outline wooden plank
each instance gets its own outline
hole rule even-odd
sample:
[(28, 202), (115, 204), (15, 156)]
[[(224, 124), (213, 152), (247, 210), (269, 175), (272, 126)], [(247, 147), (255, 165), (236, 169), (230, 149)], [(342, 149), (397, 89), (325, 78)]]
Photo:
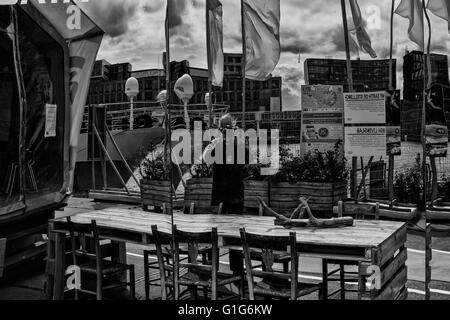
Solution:
[(406, 286), (407, 278), (407, 267), (403, 267), (385, 287), (376, 298), (378, 300), (393, 300), (401, 294), (402, 290), (404, 290)]
[(383, 243), (376, 251), (376, 255), (375, 260), (377, 265), (382, 266), (394, 256), (395, 252), (404, 246), (406, 242), (407, 236), (407, 231), (406, 224), (404, 224), (403, 227), (393, 234), (386, 240)]
[[(392, 261), (387, 264), (381, 271), (380, 278), (381, 276), (380, 282), (381, 280), (381, 287), (384, 287), (388, 281), (390, 281), (397, 272), (404, 267), (407, 259), (407, 250), (404, 246), (401, 250)], [(364, 275), (368, 275), (367, 268), (371, 265), (362, 264), (360, 268), (361, 268), (360, 273)]]
[(91, 191), (89, 194), (89, 198), (93, 199), (97, 201), (111, 201), (120, 203), (139, 204), (141, 203), (141, 199), (140, 195), (129, 195), (125, 193), (118, 193), (114, 194), (110, 193), (105, 193), (101, 191)]

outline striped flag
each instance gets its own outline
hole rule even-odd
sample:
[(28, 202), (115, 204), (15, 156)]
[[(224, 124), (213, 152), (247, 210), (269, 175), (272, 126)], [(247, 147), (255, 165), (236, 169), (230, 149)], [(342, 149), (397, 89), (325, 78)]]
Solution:
[(427, 9), (429, 10), (435, 15), (447, 21), (448, 23), (448, 30), (450, 34), (450, 1), (448, 0), (429, 0), (427, 5)]
[(356, 36), (356, 42), (361, 51), (368, 54), (373, 58), (377, 58), (377, 55), (373, 49), (371, 44), (371, 40), (364, 26), (364, 20), (363, 20), (359, 6), (356, 0), (350, 0), (350, 4), (353, 18), (354, 26), (354, 32)]
[(395, 11), (395, 13), (401, 16), (401, 17), (409, 19), (409, 24), (408, 35), (411, 41), (415, 42), (417, 44), (423, 49), (424, 47), (424, 33), (423, 12), (422, 0), (402, 0), (401, 2)]
[(208, 68), (212, 85), (222, 87), (224, 74), (224, 63), (223, 40), (223, 22), (222, 18), (223, 14), (222, 5), (219, 0), (207, 0), (206, 4), (207, 16), (207, 40), (208, 62)]
[(242, 10), (243, 10), (243, 21), (245, 33), (246, 63), (245, 73), (247, 79), (263, 81), (268, 79), (278, 63), (279, 62), (281, 49), (280, 42), (280, 0), (243, 0)]

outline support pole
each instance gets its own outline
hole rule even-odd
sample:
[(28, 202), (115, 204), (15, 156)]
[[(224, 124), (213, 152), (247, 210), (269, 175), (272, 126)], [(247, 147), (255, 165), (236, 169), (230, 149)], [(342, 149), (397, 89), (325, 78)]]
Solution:
[(26, 94), (21, 64), (20, 43), (18, 27), (18, 18), (15, 4), (10, 6), (10, 12), (11, 22), (14, 29), (14, 33), (12, 36), (14, 64), (19, 98), (19, 119), (20, 123), (19, 134), (19, 180), (21, 200), (24, 204), (26, 200), (25, 191), (25, 180), (24, 169), (26, 146), (25, 147), (26, 131), (26, 122), (25, 118), (27, 105)]

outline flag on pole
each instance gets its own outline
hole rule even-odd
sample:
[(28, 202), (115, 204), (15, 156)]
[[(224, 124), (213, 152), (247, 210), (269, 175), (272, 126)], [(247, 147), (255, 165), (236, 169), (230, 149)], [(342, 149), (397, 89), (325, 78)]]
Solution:
[(219, 0), (207, 0), (206, 4), (207, 16), (207, 31), (208, 67), (210, 78), (214, 86), (222, 87), (224, 74), (224, 63), (223, 40), (223, 22), (222, 18), (223, 14), (222, 5)]
[(376, 58), (378, 56), (373, 49), (371, 44), (371, 40), (364, 26), (364, 20), (363, 20), (359, 6), (356, 0), (350, 0), (350, 4), (353, 18), (354, 26), (354, 31), (356, 38), (356, 42), (360, 50), (365, 53), (369, 54), (372, 58)]
[(421, 0), (402, 0), (401, 2), (395, 11), (395, 13), (401, 16), (401, 17), (409, 19), (409, 24), (408, 35), (411, 41), (415, 42), (417, 44), (423, 49), (424, 47), (424, 33), (423, 12), (423, 8)]
[(246, 66), (245, 71), (247, 79), (263, 81), (268, 79), (278, 63), (279, 62), (281, 49), (280, 42), (280, 0), (243, 0), (242, 5), (245, 33), (246, 61)]
[(430, 10), (434, 15), (448, 21), (448, 30), (450, 34), (450, 1), (448, 0), (429, 0), (427, 5), (427, 9)]

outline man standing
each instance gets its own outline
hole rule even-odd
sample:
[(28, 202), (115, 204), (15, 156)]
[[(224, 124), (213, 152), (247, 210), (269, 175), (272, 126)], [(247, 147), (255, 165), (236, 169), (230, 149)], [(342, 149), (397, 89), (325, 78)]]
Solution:
[(223, 164), (213, 164), (213, 171), (212, 205), (217, 206), (222, 203), (223, 205), (223, 214), (243, 214), (244, 208), (244, 171), (244, 164), (238, 164), (237, 147), (239, 138), (235, 136), (234, 139), (234, 159), (229, 159), (227, 165), (227, 154), (229, 154), (226, 149), (227, 145), (227, 130), (235, 130), (233, 117), (229, 114), (226, 114), (220, 120), (219, 129), (222, 133), (223, 142), (219, 144), (224, 148), (223, 156), (224, 154)]

